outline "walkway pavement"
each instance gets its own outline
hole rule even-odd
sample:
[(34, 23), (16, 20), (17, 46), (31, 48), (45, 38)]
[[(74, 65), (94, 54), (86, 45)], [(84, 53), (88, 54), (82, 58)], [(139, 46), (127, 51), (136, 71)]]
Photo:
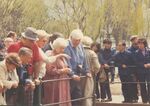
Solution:
[[(109, 103), (122, 103), (123, 99), (124, 100), (122, 95), (112, 95), (112, 101), (110, 102), (106, 102)], [(142, 104), (141, 97), (139, 97), (139, 100), (137, 104)], [(100, 98), (99, 101), (96, 102), (100, 102)]]

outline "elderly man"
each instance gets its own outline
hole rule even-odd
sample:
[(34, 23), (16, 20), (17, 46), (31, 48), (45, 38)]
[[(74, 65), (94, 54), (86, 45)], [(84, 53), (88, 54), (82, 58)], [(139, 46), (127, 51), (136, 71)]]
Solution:
[(36, 45), (35, 41), (38, 40), (37, 36), (36, 29), (32, 28), (33, 27), (28, 27), (22, 35), (21, 41), (11, 45), (8, 49), (8, 53), (13, 52), (19, 53), (18, 52), (21, 47), (26, 47), (30, 48), (33, 52), (33, 58), (31, 62), (33, 65), (31, 71), (30, 69), (30, 74), (33, 74), (33, 78), (35, 79), (38, 78), (39, 68), (39, 63), (38, 65), (39, 61), (43, 60), (42, 59), (41, 56), (39, 52), (38, 46)]
[[(19, 81), (16, 71), (16, 67), (20, 66), (21, 62), (19, 56), (15, 53), (12, 53), (8, 54), (4, 61), (0, 62), (0, 80), (2, 83), (4, 92), (4, 94), (6, 90), (11, 88), (15, 88), (18, 87), (18, 83)], [(6, 103), (5, 98), (1, 95), (3, 95), (1, 91), (0, 96), (0, 105), (6, 105)]]
[[(90, 75), (89, 70), (85, 56), (84, 48), (83, 47), (81, 43), (81, 40), (83, 36), (83, 34), (80, 29), (76, 29), (72, 31), (70, 35), (69, 45), (66, 47), (65, 52), (67, 54), (72, 58), (68, 61), (69, 66), (72, 70), (72, 75), (75, 76), (73, 81), (72, 79), (71, 82), (71, 99), (75, 99), (83, 97), (83, 94), (84, 84), (80, 84), (84, 81), (81, 79), (80, 81), (80, 76), (82, 75), (86, 75), (90, 77), (91, 77), (91, 73)], [(82, 102), (80, 101), (75, 101), (77, 102), (73, 102), (73, 106), (82, 106)]]
[(35, 42), (37, 39), (38, 41), (38, 37), (36, 31), (38, 31), (34, 28), (30, 27), (28, 27), (22, 35), (21, 41), (11, 45), (8, 49), (8, 53), (13, 52), (19, 53), (18, 52), (21, 47), (26, 47), (31, 49), (33, 53), (33, 56), (31, 62), (30, 61), (31, 66), (28, 70), (28, 72), (32, 77), (33, 81), (34, 79), (36, 84), (40, 82), (38, 78), (39, 74), (40, 68), (42, 64), (41, 65), (42, 58), (39, 51), (38, 47)]
[(17, 72), (19, 79), (19, 87), (17, 89), (17, 96), (16, 105), (23, 106), (32, 106), (33, 104), (33, 91), (35, 87), (35, 85), (33, 81), (32, 80), (32, 79), (27, 70), (30, 66), (29, 62), (31, 61), (32, 57), (32, 50), (28, 48), (24, 47), (20, 48), (20, 49), (18, 53), (22, 63), (23, 64), (19, 67), (17, 67)]

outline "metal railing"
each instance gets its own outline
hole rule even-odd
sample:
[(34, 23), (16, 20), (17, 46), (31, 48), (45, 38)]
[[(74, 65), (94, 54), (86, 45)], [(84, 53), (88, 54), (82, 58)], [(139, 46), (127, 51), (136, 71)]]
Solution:
[[(79, 101), (91, 98), (93, 102), (93, 105), (91, 106), (96, 106), (96, 98), (95, 93), (96, 89), (95, 85), (96, 87), (96, 80), (95, 76), (93, 76), (94, 82), (94, 86), (93, 95), (89, 97), (84, 97), (71, 100), (61, 102), (55, 103), (46, 104), (42, 104), (42, 87), (40, 83), (39, 96), (38, 99), (39, 97), (39, 106), (52, 106), (60, 104), (63, 104), (76, 101)], [(136, 84), (139, 83), (137, 84), (144, 83), (145, 85), (145, 83), (149, 84), (150, 82), (138, 82), (140, 81), (136, 82), (135, 81), (131, 82), (124, 82), (116, 81), (112, 84), (128, 84), (128, 83), (132, 84)], [(73, 78), (62, 78), (60, 79), (47, 80), (43, 80), (41, 83), (44, 84), (42, 83), (53, 82), (62, 81), (66, 80), (70, 80)], [(84, 78), (87, 76), (80, 76), (80, 78)], [(110, 82), (106, 82), (104, 83), (108, 83)], [(133, 67), (135, 66), (130, 66)], [(10, 106), (12, 105), (7, 105)]]
[[(93, 106), (95, 106), (96, 102), (95, 104), (96, 100), (94, 99), (96, 99), (95, 94), (95, 90), (93, 92), (93, 95), (89, 97), (84, 97), (71, 100), (61, 102), (46, 104), (42, 104), (41, 100), (42, 102), (41, 97), (42, 99), (41, 93), (41, 89), (42, 89), (40, 85), (40, 88), (39, 93), (40, 95), (39, 100), (40, 100), (39, 104), (40, 102), (39, 106), (52, 106), (62, 104), (73, 102), (79, 101), (91, 98), (93, 103)], [(60, 79), (47, 80), (43, 80), (42, 83), (53, 82), (62, 81), (66, 80), (70, 80), (73, 78), (62, 78)], [(93, 76), (94, 78), (94, 90), (95, 88), (95, 82), (96, 84), (95, 77), (96, 76)], [(80, 76), (81, 80), (83, 78), (86, 78), (86, 76)]]

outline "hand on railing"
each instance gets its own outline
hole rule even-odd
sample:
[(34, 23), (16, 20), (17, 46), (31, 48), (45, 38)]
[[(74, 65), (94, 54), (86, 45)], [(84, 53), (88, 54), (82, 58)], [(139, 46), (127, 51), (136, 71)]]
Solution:
[(90, 78), (92, 77), (91, 73), (87, 73), (86, 76)]
[(105, 65), (103, 66), (105, 69), (109, 69), (111, 67), (107, 64), (103, 64)]
[(123, 68), (127, 68), (127, 67), (124, 63), (122, 66)]
[(150, 63), (146, 63), (148, 64), (144, 64), (145, 69), (146, 68), (150, 68)]
[(25, 86), (25, 90), (29, 90), (27, 89), (34, 90), (35, 88), (35, 83), (30, 79), (26, 79)]
[(80, 81), (80, 77), (78, 75), (74, 75), (72, 76), (73, 80), (78, 81)]
[(17, 88), (18, 86), (18, 82), (16, 81), (14, 81), (12, 85), (12, 88)]
[(41, 81), (42, 80), (36, 79), (34, 81), (35, 85), (40, 85)]

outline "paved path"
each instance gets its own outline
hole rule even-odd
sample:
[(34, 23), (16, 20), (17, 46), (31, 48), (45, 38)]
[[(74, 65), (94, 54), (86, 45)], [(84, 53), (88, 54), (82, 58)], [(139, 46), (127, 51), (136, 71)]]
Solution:
[[(109, 103), (122, 103), (123, 99), (124, 100), (122, 95), (112, 95), (112, 101), (110, 102), (106, 102)], [(138, 104), (141, 104), (142, 103), (141, 98), (140, 96), (139, 99)], [(100, 102), (100, 99), (99, 100)]]

